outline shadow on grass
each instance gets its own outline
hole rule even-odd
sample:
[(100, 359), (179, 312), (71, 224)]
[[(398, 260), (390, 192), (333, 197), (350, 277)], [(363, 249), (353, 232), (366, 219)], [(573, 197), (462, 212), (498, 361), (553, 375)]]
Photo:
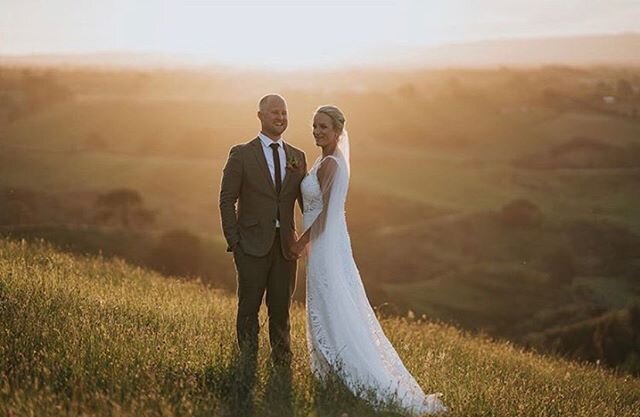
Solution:
[(254, 389), (257, 379), (257, 355), (247, 354), (235, 353), (227, 365), (221, 364), (208, 367), (203, 370), (202, 381), (202, 387), (205, 392), (210, 394), (214, 397), (222, 416), (251, 416), (255, 414), (255, 409)]
[(290, 366), (277, 366), (269, 363), (268, 368), (267, 383), (265, 389), (264, 395), (260, 404), (258, 415), (263, 416), (286, 417), (294, 417), (293, 394), (293, 389), (292, 372)]
[(315, 408), (318, 416), (343, 416), (343, 415), (363, 417), (399, 417), (407, 415), (406, 411), (402, 410), (391, 401), (383, 402), (377, 399), (374, 392), (363, 387), (356, 390), (355, 394), (345, 383), (337, 372), (331, 372), (321, 379), (314, 378), (315, 404)]

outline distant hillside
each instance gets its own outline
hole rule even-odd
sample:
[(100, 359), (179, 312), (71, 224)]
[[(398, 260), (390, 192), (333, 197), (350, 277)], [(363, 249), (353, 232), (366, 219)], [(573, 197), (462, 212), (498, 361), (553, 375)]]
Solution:
[(633, 350), (637, 350), (640, 346), (640, 306), (635, 305), (630, 307), (607, 313), (600, 317), (530, 335), (524, 340), (529, 344), (543, 350), (550, 350), (570, 356), (574, 356), (593, 361), (601, 359), (605, 364), (626, 361), (626, 367), (640, 368), (640, 357), (636, 354), (630, 354)]
[[(396, 48), (392, 50), (381, 50), (372, 58), (364, 58), (360, 61), (345, 62), (342, 67), (406, 67), (483, 67), (508, 66), (525, 67), (547, 65), (640, 65), (640, 34), (634, 33), (570, 36), (535, 38), (514, 38), (486, 40), (474, 42), (452, 43), (420, 48)], [(144, 52), (111, 51), (82, 54), (58, 54), (8, 55), (0, 56), (0, 62), (4, 65), (35, 66), (68, 66), (111, 67), (127, 69), (174, 68), (196, 67), (202, 69), (232, 71), (231, 67), (221, 65), (212, 57)]]
[(444, 67), (469, 67), (478, 66), (482, 67), (509, 66), (521, 67), (547, 65), (640, 65), (640, 34), (630, 33), (628, 34), (555, 37), (488, 40), (470, 43), (449, 44), (419, 49), (407, 49), (385, 55), (385, 61), (393, 66)]
[(604, 168), (632, 168), (640, 166), (640, 145), (619, 146), (585, 137), (575, 137), (565, 142), (551, 147), (547, 151), (522, 156), (513, 161), (514, 166), (538, 169), (562, 169), (571, 168), (575, 169)]
[(83, 67), (98, 68), (103, 67), (132, 70), (159, 69), (169, 69), (191, 67), (205, 68), (218, 71), (224, 69), (223, 66), (214, 66), (215, 62), (201, 57), (190, 55), (177, 55), (146, 52), (115, 52), (110, 52), (54, 54), (22, 54), (0, 56), (0, 62), (6, 66), (62, 67)]
[[(243, 374), (234, 353), (234, 298), (192, 283), (169, 280), (119, 262), (107, 262), (98, 258), (75, 258), (55, 251), (46, 246), (0, 240), (0, 347), (0, 416), (116, 415), (231, 416), (241, 415), (278, 416), (400, 416), (395, 412), (377, 412), (333, 382), (325, 386), (316, 383), (309, 369), (305, 341), (303, 306), (295, 305), (292, 319), (294, 360), (292, 375), (273, 373), (269, 365), (266, 335), (263, 330), (258, 371)], [(403, 360), (426, 391), (441, 391), (452, 416), (564, 416), (633, 417), (640, 408), (640, 379), (618, 377), (603, 369), (527, 353), (508, 344), (466, 335), (453, 328), (413, 319), (387, 319), (381, 323)]]

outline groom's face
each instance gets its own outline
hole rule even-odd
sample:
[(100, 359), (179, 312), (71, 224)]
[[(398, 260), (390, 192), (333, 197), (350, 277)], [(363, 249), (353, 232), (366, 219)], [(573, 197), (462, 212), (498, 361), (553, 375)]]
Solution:
[(279, 139), (288, 126), (287, 111), (287, 107), (285, 101), (279, 97), (270, 97), (262, 108), (258, 113), (258, 118), (260, 119), (262, 127), (262, 132), (273, 139)]

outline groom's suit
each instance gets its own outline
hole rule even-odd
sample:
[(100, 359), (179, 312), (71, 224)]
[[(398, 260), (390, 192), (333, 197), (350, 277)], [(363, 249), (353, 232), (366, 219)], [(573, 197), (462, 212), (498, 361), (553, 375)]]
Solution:
[[(279, 159), (280, 166), (285, 172), (284, 176), (273, 169), (273, 159), (270, 168), (264, 153), (272, 150), (263, 148), (263, 143), (259, 137), (247, 143), (232, 147), (223, 172), (220, 194), (220, 210), (223, 232), (228, 245), (228, 251), (233, 251), (238, 277), (238, 299), (237, 332), (238, 342), (241, 348), (257, 349), (258, 333), (258, 313), (265, 291), (269, 317), (269, 335), (274, 360), (285, 360), (291, 356), (290, 337), (289, 309), (296, 278), (297, 262), (290, 249), (296, 238), (294, 214), (295, 200), (302, 206), (300, 183), (306, 173), (305, 153), (283, 142), (285, 161)], [(280, 174), (280, 192), (276, 192), (275, 175)]]

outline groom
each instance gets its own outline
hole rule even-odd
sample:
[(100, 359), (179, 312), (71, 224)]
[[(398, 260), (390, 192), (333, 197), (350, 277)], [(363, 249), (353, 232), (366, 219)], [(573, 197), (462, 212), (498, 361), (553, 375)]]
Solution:
[(291, 358), (289, 310), (296, 277), (297, 257), (290, 248), (296, 239), (294, 212), (295, 200), (302, 207), (300, 184), (306, 173), (305, 153), (284, 142), (282, 135), (288, 124), (286, 102), (280, 95), (271, 94), (263, 97), (260, 101), (257, 115), (261, 123), (259, 136), (247, 143), (232, 147), (223, 172), (220, 195), (220, 208), (222, 227), (228, 246), (227, 251), (232, 251), (237, 273), (237, 286), (238, 304), (236, 328), (238, 344), (242, 351), (251, 355), (257, 355), (259, 325), (258, 314), (265, 292), (269, 319), (269, 336), (273, 363), (280, 365), (289, 365)]

